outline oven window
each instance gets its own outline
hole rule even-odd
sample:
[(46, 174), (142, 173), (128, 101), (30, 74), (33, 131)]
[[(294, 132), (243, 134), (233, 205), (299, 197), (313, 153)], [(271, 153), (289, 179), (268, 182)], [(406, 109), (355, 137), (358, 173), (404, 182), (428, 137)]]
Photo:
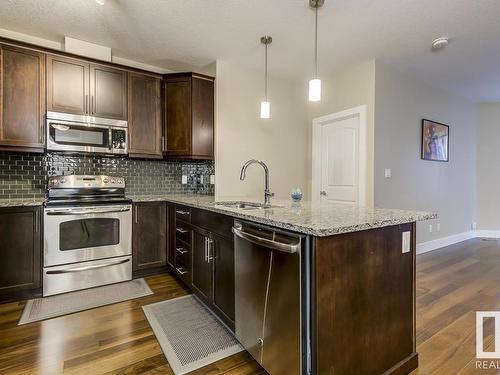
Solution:
[(89, 219), (84, 219), (67, 221), (60, 224), (60, 251), (71, 250), (94, 247), (115, 245), (119, 244), (120, 232), (119, 219), (111, 218), (93, 218)]

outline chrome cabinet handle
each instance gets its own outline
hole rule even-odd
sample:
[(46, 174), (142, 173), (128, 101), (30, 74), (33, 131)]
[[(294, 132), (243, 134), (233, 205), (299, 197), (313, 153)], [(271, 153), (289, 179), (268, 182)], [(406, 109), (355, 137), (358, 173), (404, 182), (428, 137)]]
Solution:
[(188, 215), (191, 213), (188, 211), (176, 210), (176, 213), (183, 215)]
[(214, 241), (210, 238), (207, 238), (207, 262), (210, 263), (210, 261), (215, 259), (214, 253), (214, 249), (213, 245)]
[(181, 267), (177, 268), (176, 267), (176, 271), (182, 275), (187, 274), (188, 272), (187, 270), (183, 270), (185, 269)]
[(204, 237), (204, 258), (206, 263), (209, 263), (208, 258), (208, 250), (207, 241), (207, 237)]
[(161, 146), (162, 152), (165, 152), (165, 138), (163, 135), (161, 138)]
[(115, 209), (111, 209), (107, 210), (106, 209), (100, 210), (70, 210), (64, 211), (62, 210), (46, 211), (47, 216), (48, 215), (82, 215), (93, 214), (114, 213), (118, 213), (123, 212), (130, 211), (130, 208), (126, 207), (128, 208)]
[(135, 206), (135, 222), (137, 225), (138, 221), (138, 206)]
[(39, 213), (37, 209), (35, 212), (35, 233), (38, 233), (39, 231)]
[(176, 251), (180, 253), (180, 254), (184, 254), (188, 252), (187, 250), (183, 250), (182, 246), (181, 248), (176, 248)]
[(87, 114), (89, 113), (89, 98), (87, 93), (85, 96), (84, 113)]
[(265, 238), (254, 235), (250, 233), (245, 232), (237, 227), (233, 227), (232, 232), (238, 237), (258, 245), (261, 245), (272, 249), (281, 251), (289, 253), (296, 253), (300, 249), (301, 243), (299, 237), (296, 243), (291, 243), (291, 244), (279, 242)]
[(88, 266), (82, 267), (77, 267), (68, 269), (51, 271), (48, 271), (45, 273), (50, 274), (61, 274), (79, 272), (95, 269), (113, 266), (122, 264), (126, 263), (130, 261), (130, 259), (125, 259), (117, 262), (113, 262), (99, 265)]
[(91, 106), (91, 114), (94, 114), (95, 112), (95, 104), (94, 95), (92, 95), (91, 98), (92, 98), (91, 101), (92, 101)]
[(177, 231), (182, 234), (188, 233), (188, 230), (186, 230), (182, 228), (176, 228), (176, 232)]

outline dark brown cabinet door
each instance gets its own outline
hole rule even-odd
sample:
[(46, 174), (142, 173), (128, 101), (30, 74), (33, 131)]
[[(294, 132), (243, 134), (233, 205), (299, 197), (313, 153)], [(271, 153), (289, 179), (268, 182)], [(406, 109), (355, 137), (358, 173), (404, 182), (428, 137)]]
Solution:
[(24, 149), (28, 151), (43, 152), (44, 144), (45, 85), (45, 55), (41, 53), (11, 46), (0, 46), (1, 69), (0, 74), (0, 149), (12, 150), (17, 149)]
[(150, 76), (133, 73), (128, 73), (128, 107), (129, 157), (158, 158), (162, 158), (162, 137), (161, 114), (160, 91), (161, 80)]
[(84, 115), (89, 114), (89, 103), (90, 99), (89, 92), (89, 71), (90, 65), (86, 62), (81, 60), (52, 55), (47, 55), (47, 111), (63, 112), (80, 115)]
[(133, 270), (137, 271), (166, 265), (166, 249), (167, 251), (166, 234), (167, 227), (166, 218), (166, 204), (163, 202), (148, 202), (146, 203), (137, 203), (133, 205)]
[(164, 135), (166, 139), (166, 148), (165, 153), (167, 157), (194, 159), (213, 159), (214, 155), (214, 81), (212, 77), (198, 75), (191, 73), (178, 73), (164, 76), (163, 100), (164, 104)]
[(22, 207), (18, 208), (0, 208), (0, 300), (10, 293), (18, 292), (38, 288), (41, 286), (41, 207)]
[(191, 153), (191, 86), (190, 79), (178, 81), (166, 82), (164, 87), (165, 107), (165, 114), (166, 154), (174, 156), (189, 156)]
[(214, 84), (212, 80), (193, 77), (192, 80), (192, 154), (197, 157), (202, 158), (213, 158), (214, 154)]
[(213, 260), (209, 253), (210, 241), (211, 241), (209, 232), (199, 228), (192, 228), (192, 285), (197, 292), (201, 293), (202, 298), (209, 302), (212, 300), (212, 264)]
[(96, 65), (90, 65), (90, 114), (93, 116), (123, 120), (127, 120), (127, 72), (125, 71), (104, 66)]
[(228, 239), (217, 235), (212, 235), (213, 242), (212, 247), (212, 253), (214, 264), (214, 286), (213, 305), (223, 313), (234, 323), (235, 305), (234, 270), (234, 243), (232, 239)]

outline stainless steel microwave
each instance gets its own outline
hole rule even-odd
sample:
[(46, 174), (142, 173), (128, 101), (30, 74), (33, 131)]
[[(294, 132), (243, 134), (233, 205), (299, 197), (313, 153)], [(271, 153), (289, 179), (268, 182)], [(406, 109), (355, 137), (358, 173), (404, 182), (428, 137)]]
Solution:
[(106, 154), (127, 154), (127, 139), (128, 141), (127, 121), (101, 118), (96, 117), (54, 112), (48, 112), (46, 133), (48, 150), (71, 152), (82, 152)]

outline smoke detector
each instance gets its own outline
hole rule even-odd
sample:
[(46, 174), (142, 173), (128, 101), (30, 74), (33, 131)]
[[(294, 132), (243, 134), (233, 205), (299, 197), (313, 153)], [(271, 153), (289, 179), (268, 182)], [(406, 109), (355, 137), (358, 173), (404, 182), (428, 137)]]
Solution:
[(449, 38), (447, 37), (439, 37), (433, 41), (431, 47), (433, 51), (441, 50), (442, 49), (446, 47), (449, 43)]

